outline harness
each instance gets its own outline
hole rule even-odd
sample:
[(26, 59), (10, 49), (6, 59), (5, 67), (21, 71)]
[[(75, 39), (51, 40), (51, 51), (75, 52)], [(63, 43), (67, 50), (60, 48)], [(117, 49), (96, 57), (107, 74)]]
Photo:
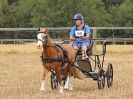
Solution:
[[(70, 60), (68, 58), (68, 54), (66, 50), (59, 45), (58, 44), (54, 44), (52, 47), (57, 51), (57, 54), (58, 58), (56, 59), (48, 58), (43, 56), (43, 51), (41, 57), (41, 61), (46, 63), (47, 62), (51, 62), (49, 63), (56, 62), (62, 62), (61, 68), (64, 64), (65, 63), (70, 63)], [(64, 57), (64, 58), (61, 57), (61, 53), (60, 53), (58, 48), (59, 48), (63, 51)]]

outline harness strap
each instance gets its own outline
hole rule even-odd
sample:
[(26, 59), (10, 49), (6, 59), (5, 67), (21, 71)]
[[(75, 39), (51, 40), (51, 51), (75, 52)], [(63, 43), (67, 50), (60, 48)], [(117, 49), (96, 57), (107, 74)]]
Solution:
[[(69, 61), (67, 53), (64, 49), (64, 47), (63, 49), (60, 45), (56, 44), (52, 46), (55, 50), (56, 48), (58, 58), (56, 59), (49, 58), (45, 57), (43, 57), (43, 52), (41, 56), (41, 61), (44, 62), (62, 62), (62, 67), (64, 63), (70, 63), (70, 61)], [(62, 52), (63, 50), (64, 55), (64, 59), (61, 58), (61, 53), (60, 53), (58, 48), (57, 47), (61, 48)], [(67, 59), (67, 60), (66, 61), (66, 59)]]
[(63, 62), (64, 64), (65, 60), (63, 59), (56, 59), (48, 58), (44, 58), (42, 55), (41, 57), (41, 61), (44, 62)]
[(56, 46), (62, 49), (62, 50), (64, 54), (65, 58), (68, 58), (68, 54), (66, 50), (58, 44), (55, 43)]
[(66, 58), (68, 63), (71, 63), (68, 57), (68, 52), (62, 47), (58, 44), (55, 43), (55, 45), (61, 48), (64, 54), (65, 58)]
[(56, 45), (54, 43), (53, 48), (56, 49), (57, 53), (58, 59), (61, 59), (61, 54), (58, 49)]

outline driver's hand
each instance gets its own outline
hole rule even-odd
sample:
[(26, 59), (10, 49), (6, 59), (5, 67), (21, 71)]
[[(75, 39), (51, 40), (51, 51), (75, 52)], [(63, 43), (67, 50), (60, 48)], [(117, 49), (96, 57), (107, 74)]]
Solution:
[(86, 40), (86, 37), (81, 37), (82, 40)]
[(75, 37), (70, 37), (70, 40), (73, 41), (75, 40)]

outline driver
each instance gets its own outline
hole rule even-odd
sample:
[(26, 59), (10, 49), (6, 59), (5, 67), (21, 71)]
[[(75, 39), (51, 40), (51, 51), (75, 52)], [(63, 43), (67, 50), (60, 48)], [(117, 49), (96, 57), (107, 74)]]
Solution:
[(87, 47), (89, 47), (90, 41), (90, 27), (84, 23), (84, 19), (82, 15), (81, 14), (77, 14), (74, 16), (74, 20), (76, 25), (73, 27), (72, 28), (70, 32), (70, 40), (75, 42), (74, 43), (73, 45), (75, 50), (81, 49), (82, 51), (82, 59), (85, 60), (87, 56), (86, 53)]

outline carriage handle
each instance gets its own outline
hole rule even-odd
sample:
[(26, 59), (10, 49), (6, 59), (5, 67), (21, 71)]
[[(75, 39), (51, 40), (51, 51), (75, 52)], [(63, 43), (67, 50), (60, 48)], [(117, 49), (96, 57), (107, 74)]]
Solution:
[(105, 55), (106, 51), (106, 45), (108, 40), (107, 39), (103, 41), (103, 53), (101, 54)]

